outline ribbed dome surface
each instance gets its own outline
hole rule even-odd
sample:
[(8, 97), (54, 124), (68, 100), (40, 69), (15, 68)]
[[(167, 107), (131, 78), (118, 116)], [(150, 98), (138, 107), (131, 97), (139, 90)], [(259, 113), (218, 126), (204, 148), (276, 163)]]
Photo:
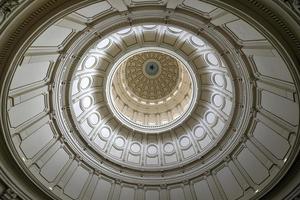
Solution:
[(173, 1), (114, 1), (84, 2), (69, 8), (55, 19), (49, 19), (49, 25), (25, 36), (28, 41), (15, 56), (5, 79), (6, 90), (1, 91), (3, 111), (0, 120), (6, 127), (5, 137), (11, 152), (28, 177), (52, 198), (70, 200), (81, 199), (96, 200), (100, 198), (118, 200), (142, 199), (146, 200), (231, 199), (255, 199), (268, 192), (287, 170), (299, 149), (299, 77), (291, 73), (295, 68), (292, 61), (272, 38), (262, 34), (252, 19), (245, 20), (222, 8), (218, 0), (211, 4), (196, 0)]
[[(78, 129), (79, 133), (101, 156), (109, 157), (110, 161), (136, 170), (153, 171), (165, 169), (175, 169), (196, 160), (200, 155), (205, 153), (220, 141), (225, 132), (231, 117), (233, 96), (233, 90), (229, 72), (213, 48), (197, 37), (178, 28), (168, 27), (164, 25), (155, 25), (146, 31), (156, 33), (163, 33), (167, 42), (171, 32), (176, 30), (179, 43), (180, 37), (185, 36), (181, 42), (189, 42), (187, 47), (194, 51), (195, 60), (201, 67), (196, 70), (194, 64), (190, 65), (183, 57), (171, 51), (173, 47), (163, 48), (158, 48), (155, 41), (144, 47), (138, 42), (139, 49), (128, 54), (120, 52), (118, 58), (110, 68), (103, 67), (104, 59), (101, 55), (113, 55), (117, 41), (125, 41), (137, 37), (136, 30), (144, 30), (142, 26), (133, 27), (124, 37), (122, 30), (97, 42), (86, 52), (74, 73), (70, 87), (72, 93), (71, 110), (71, 116), (68, 120), (73, 121)], [(135, 55), (143, 55), (153, 61), (154, 56), (160, 55), (174, 62), (179, 76), (173, 91), (163, 98), (154, 100), (141, 98), (129, 91), (127, 84), (126, 70), (128, 61), (132, 58), (141, 58)], [(180, 158), (175, 155), (183, 149), (186, 154)], [(99, 78), (105, 69), (108, 74), (106, 79)], [(147, 59), (142, 59), (141, 65), (136, 65), (143, 70), (143, 64), (147, 63)], [(168, 67), (172, 69), (173, 65), (165, 65), (161, 60), (160, 67)], [(199, 141), (199, 146), (195, 146), (194, 140)], [(89, 65), (92, 58), (94, 60), (93, 65)], [(191, 130), (191, 132), (185, 132), (185, 128)], [(109, 45), (101, 47), (105, 42)], [(164, 155), (162, 160), (159, 155)], [(148, 142), (142, 142), (147, 138)], [(202, 74), (201, 79), (198, 74)], [(104, 103), (106, 98), (108, 103)], [(150, 53), (153, 55), (145, 56)], [(201, 101), (199, 98), (201, 92)], [(120, 121), (122, 126), (118, 125)], [(198, 85), (201, 80), (202, 84)]]

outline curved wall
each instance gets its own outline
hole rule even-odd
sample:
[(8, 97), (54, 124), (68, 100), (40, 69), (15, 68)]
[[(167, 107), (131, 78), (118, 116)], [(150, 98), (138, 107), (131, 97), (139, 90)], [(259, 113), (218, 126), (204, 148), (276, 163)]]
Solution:
[[(279, 44), (267, 34), (263, 35), (247, 22), (224, 10), (203, 2), (187, 0), (177, 5), (172, 1), (151, 1), (146, 8), (140, 2), (130, 1), (126, 6), (112, 1), (107, 2), (103, 1), (79, 10), (64, 17), (50, 26), (33, 39), (29, 47), (23, 48), (12, 61), (11, 68), (4, 83), (11, 86), (4, 88), (1, 93), (2, 124), (8, 146), (18, 163), (36, 184), (54, 198), (71, 199), (95, 199), (106, 196), (111, 199), (197, 199), (203, 197), (207, 199), (247, 199), (261, 196), (271, 189), (289, 168), (299, 150), (299, 140), (298, 127), (299, 119), (298, 90), (299, 82), (296, 65), (282, 49), (278, 48)], [(183, 43), (174, 43), (179, 50), (200, 72), (201, 84), (208, 88), (214, 84), (222, 88), (218, 92), (230, 98), (230, 92), (224, 92), (229, 82), (234, 86), (234, 114), (225, 115), (209, 106), (215, 94), (201, 94), (202, 108), (183, 125), (171, 133), (158, 136), (140, 136), (119, 128), (114, 121), (108, 124), (118, 136), (121, 130), (123, 135), (105, 142), (110, 143), (110, 151), (115, 140), (115, 158), (109, 157), (106, 149), (104, 154), (98, 154), (70, 121), (69, 107), (65, 98), (71, 76), (69, 72), (88, 46), (99, 38), (118, 30), (124, 25), (139, 24), (146, 19), (148, 23), (166, 23), (180, 27), (200, 35), (211, 43), (217, 49), (216, 58), (221, 57), (228, 66), (231, 74), (220, 82), (216, 81), (214, 71), (223, 64), (217, 59), (216, 64), (212, 63), (204, 66), (197, 64), (197, 59), (210, 60), (206, 57), (197, 57), (193, 50)], [(139, 167), (116, 162), (119, 155), (122, 162), (129, 158), (127, 148), (133, 144), (144, 145), (150, 154), (145, 153)], [(147, 161), (147, 155), (154, 166), (145, 170), (140, 170)], [(172, 167), (167, 169), (161, 167), (167, 159), (172, 161)], [(202, 147), (209, 143), (207, 137), (215, 143), (206, 150)], [(163, 150), (160, 154), (152, 154), (154, 148)], [(121, 149), (117, 141), (118, 137), (124, 140)], [(222, 139), (215, 139), (218, 131), (222, 132)], [(129, 13), (117, 12), (127, 8), (131, 9)], [(164, 152), (173, 145), (176, 151)], [(215, 117), (212, 124), (209, 112)], [(143, 39), (151, 38), (151, 31)], [(165, 6), (172, 12), (164, 12)], [(133, 156), (140, 156), (133, 151)], [(188, 158), (189, 162), (181, 162)]]

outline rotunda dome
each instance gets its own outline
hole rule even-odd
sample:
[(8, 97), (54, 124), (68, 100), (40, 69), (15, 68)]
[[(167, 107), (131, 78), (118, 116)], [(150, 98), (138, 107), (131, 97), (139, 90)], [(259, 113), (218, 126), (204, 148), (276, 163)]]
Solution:
[[(136, 53), (128, 58), (128, 55), (125, 55), (126, 59), (114, 67), (118, 69), (112, 69), (113, 74), (108, 76), (108, 81), (106, 85), (107, 94), (111, 109), (121, 122), (127, 125), (132, 129), (145, 132), (162, 132), (174, 127), (182, 122), (190, 113), (195, 103), (195, 99), (198, 94), (195, 76), (190, 74), (192, 71), (189, 65), (189, 72), (186, 67), (180, 60), (167, 54), (165, 50), (153, 47), (141, 49)], [(112, 80), (110, 81), (110, 76)]]
[[(51, 17), (44, 17), (21, 39), (12, 44), (15, 53), (7, 56), (7, 65), (0, 93), (1, 99), (0, 124), (4, 131), (3, 137), (9, 154), (22, 170), (22, 175), (52, 199), (112, 199), (117, 200), (146, 199), (174, 200), (203, 199), (257, 199), (267, 194), (289, 169), (300, 150), (299, 113), (299, 85), (300, 79), (295, 58), (287, 53), (289, 49), (279, 37), (255, 19), (237, 11), (226, 1), (198, 1), (193, 0), (175, 1), (139, 1), (135, 0), (117, 1), (52, 1), (43, 0), (28, 2), (28, 5), (45, 5), (31, 15), (41, 15), (46, 7), (64, 2), (53, 10)], [(18, 31), (27, 26), (33, 17), (29, 16), (23, 24), (18, 27)], [(4, 57), (1, 53), (6, 47), (0, 49), (0, 64)], [(21, 13), (18, 19), (27, 13)], [(8, 31), (14, 28), (8, 26)]]
[[(214, 48), (200, 37), (175, 27), (157, 24), (151, 26), (133, 26), (124, 36), (123, 29), (96, 42), (84, 54), (74, 71), (71, 84), (67, 87), (71, 94), (69, 109), (64, 111), (68, 114), (61, 116), (70, 123), (74, 123), (80, 137), (75, 139), (81, 141), (81, 138), (103, 157), (108, 157), (111, 162), (131, 169), (147, 171), (174, 169), (197, 160), (200, 155), (210, 150), (220, 141), (231, 121), (234, 101), (231, 73)], [(194, 52), (195, 59), (202, 68), (197, 68), (194, 63), (188, 62), (186, 52), (176, 53), (174, 48), (163, 41), (167, 46), (159, 47), (155, 41), (145, 46), (137, 41), (138, 49), (131, 50), (124, 48), (124, 52), (120, 51), (116, 53), (115, 60), (111, 60), (106, 66), (100, 65), (106, 62), (105, 55), (112, 55), (118, 40), (124, 43), (137, 37), (137, 30), (152, 32), (164, 32), (164, 37), (168, 39), (170, 33), (176, 33), (176, 37), (186, 42), (189, 49)], [(206, 137), (206, 142), (202, 144), (198, 152), (191, 150), (194, 138), (202, 140)], [(155, 76), (147, 74), (146, 69), (149, 64), (156, 63), (159, 70)], [(180, 159), (173, 156), (179, 152), (181, 148), (186, 149), (188, 154)], [(168, 160), (159, 160), (160, 153), (173, 157)], [(129, 148), (124, 160), (120, 153), (127, 148)], [(152, 138), (146, 143), (141, 142), (144, 137)], [(103, 74), (102, 70), (106, 70), (106, 78), (100, 78)], [(162, 89), (161, 95), (156, 96), (156, 91)], [(164, 93), (163, 86), (170, 86)], [(184, 132), (187, 127), (192, 133)], [(155, 88), (151, 88), (151, 83), (155, 84)], [(89, 65), (92, 58), (94, 65)], [(110, 142), (112, 147), (107, 149)], [(179, 149), (175, 144), (179, 143)], [(210, 68), (209, 73), (205, 71)], [(142, 93), (138, 93), (139, 89)]]

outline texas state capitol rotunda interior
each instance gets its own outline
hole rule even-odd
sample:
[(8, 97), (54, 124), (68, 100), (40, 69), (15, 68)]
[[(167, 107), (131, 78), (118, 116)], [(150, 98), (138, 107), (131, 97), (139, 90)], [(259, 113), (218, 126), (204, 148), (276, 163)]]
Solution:
[(178, 200), (201, 199), (205, 200), (238, 199), (299, 199), (300, 163), (299, 103), (300, 81), (299, 66), (300, 50), (299, 1), (263, 0), (121, 0), (71, 0), (5, 0), (0, 2), (0, 64), (1, 88), (0, 189), (0, 199), (7, 200), (33, 199), (94, 200), (104, 199), (121, 200)]

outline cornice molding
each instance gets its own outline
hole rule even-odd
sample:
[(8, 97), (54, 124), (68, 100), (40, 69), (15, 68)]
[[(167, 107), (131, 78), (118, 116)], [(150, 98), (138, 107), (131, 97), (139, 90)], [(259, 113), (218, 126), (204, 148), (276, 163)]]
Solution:
[(18, 15), (21, 9), (24, 9), (24, 7), (29, 5), (32, 0), (4, 0), (0, 2), (0, 31), (3, 29), (5, 29), (6, 25), (10, 23), (15, 16)]
[[(24, 38), (24, 33), (28, 31), (29, 33), (27, 36), (31, 34), (34, 30), (37, 27), (46, 21), (48, 16), (48, 22), (50, 23), (54, 22), (52, 17), (61, 9), (60, 5), (62, 5), (65, 9), (67, 5), (71, 6), (71, 3), (65, 3), (65, 1), (52, 0), (48, 2), (44, 1), (40, 1), (38, 2), (41, 6), (36, 9), (33, 13), (27, 13), (25, 19), (20, 23), (15, 21), (14, 23), (18, 24), (14, 30), (10, 28), (4, 31), (5, 35), (1, 35), (5, 39), (1, 39), (0, 43), (1, 47), (0, 58), (0, 63), (2, 63), (0, 66), (1, 82), (3, 83), (5, 79), (5, 72), (13, 58), (13, 54), (14, 56), (20, 48), (24, 49), (25, 47), (20, 44), (26, 43), (26, 35)], [(249, 5), (253, 5), (254, 7), (249, 6), (242, 9), (246, 12), (251, 12), (255, 13), (255, 8), (260, 10), (261, 14), (253, 17), (258, 20), (262, 20), (264, 15), (269, 22), (260, 22), (265, 23), (271, 22), (268, 26), (271, 24), (272, 29), (275, 30), (274, 34), (276, 38), (280, 43), (284, 45), (284, 49), (288, 49), (288, 53), (292, 56), (293, 60), (299, 62), (299, 52), (300, 48), (299, 39), (299, 34), (297, 34), (296, 29), (299, 27), (292, 27), (292, 22), (286, 24), (284, 20), (278, 15), (280, 9), (276, 10), (277, 14), (270, 10), (267, 5), (265, 5), (260, 2), (253, 0), (249, 0)], [(11, 156), (8, 151), (1, 151), (1, 155), (4, 152), (8, 153), (5, 157), (1, 157), (6, 159), (11, 162), (15, 164), (10, 157)], [(6, 108), (1, 108), (1, 112), (4, 113)], [(9, 167), (9, 165), (6, 165), (5, 168)], [(74, 3), (79, 2), (81, 2), (79, 0)], [(2, 137), (1, 139), (3, 142), (4, 140)], [(5, 146), (6, 149), (6, 144), (2, 144)], [(32, 25), (36, 23), (38, 25)], [(1, 128), (4, 126), (1, 124)], [(2, 132), (5, 129), (1, 129)], [(75, 2), (73, 0), (72, 4)], [(278, 34), (278, 39), (276, 36)], [(5, 134), (3, 133), (1, 137)], [(22, 181), (21, 179), (17, 181)]]
[[(14, 59), (14, 55), (18, 54), (17, 52), (24, 51), (28, 46), (29, 41), (27, 39), (34, 32), (36, 32), (36, 28), (39, 27), (46, 22), (52, 24), (55, 20), (53, 18), (59, 19), (58, 11), (69, 9), (73, 9), (87, 2), (88, 1), (76, 0), (69, 1), (59, 0), (40, 0), (36, 1), (30, 1), (30, 5), (26, 0), (26, 6), (31, 8), (30, 10), (26, 9), (26, 12), (19, 13), (15, 12), (9, 16), (6, 20), (10, 19), (12, 15), (14, 19), (10, 26), (6, 26), (4, 30), (0, 32), (0, 74), (1, 85), (0, 96), (2, 97), (2, 95), (5, 90), (4, 80), (6, 79), (10, 64)], [(47, 194), (47, 192), (43, 191), (32, 182), (29, 178), (25, 176), (21, 167), (19, 166), (14, 158), (13, 153), (8, 148), (5, 137), (4, 138), (5, 132), (4, 124), (0, 123), (0, 153), (1, 157), (0, 164), (5, 176), (0, 175), (1, 179), (6, 181), (14, 191), (21, 198), (25, 200), (34, 199), (39, 199), (48, 200), (52, 199)], [(1, 102), (0, 113), (6, 113), (6, 109)], [(0, 99), (5, 102), (5, 97)], [(17, 7), (16, 11), (20, 9), (22, 7)], [(1, 24), (4, 24), (8, 21), (5, 21)], [(8, 179), (4, 177), (10, 177)], [(11, 180), (10, 184), (8, 180)], [(65, 14), (65, 12), (60, 14)]]
[(281, 5), (285, 4), (289, 10), (294, 12), (294, 13), (298, 19), (299, 21), (300, 13), (300, 1), (298, 0), (277, 0), (275, 1)]

